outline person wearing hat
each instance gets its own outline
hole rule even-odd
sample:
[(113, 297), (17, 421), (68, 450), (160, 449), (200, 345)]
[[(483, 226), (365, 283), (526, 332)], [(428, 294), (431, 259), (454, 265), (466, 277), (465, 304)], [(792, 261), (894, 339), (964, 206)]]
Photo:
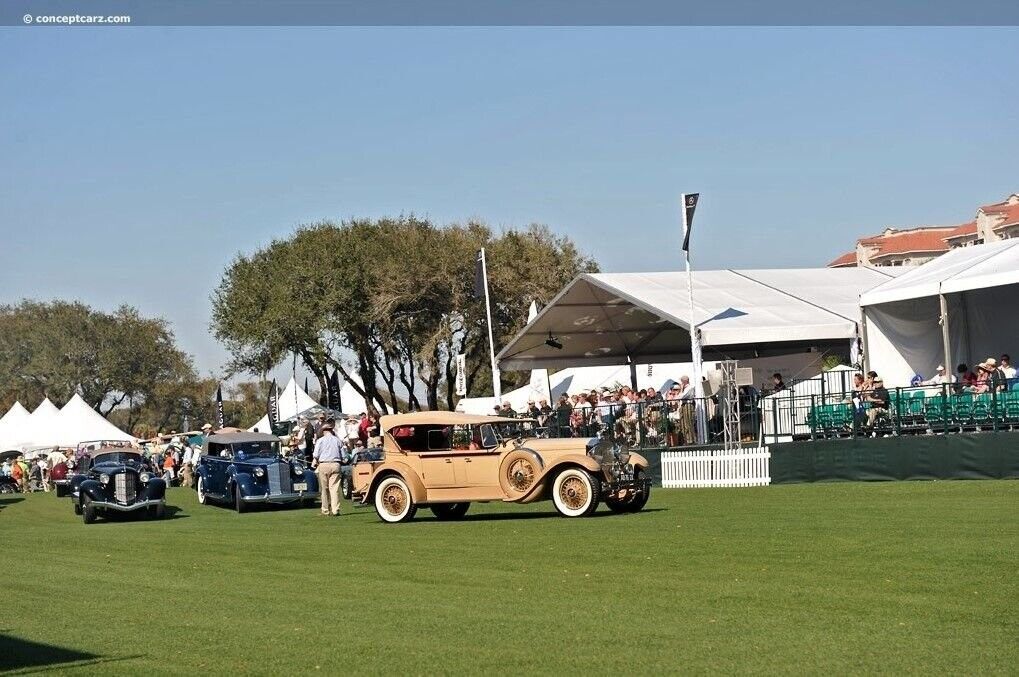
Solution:
[(926, 385), (931, 385), (938, 386), (944, 384), (949, 384), (954, 383), (955, 379), (954, 375), (947, 375), (944, 365), (938, 365), (936, 369), (936, 374), (930, 379), (923, 382)]
[(335, 435), (332, 426), (324, 422), (319, 431), (319, 437), (315, 444), (313, 455), (312, 466), (317, 472), (319, 480), (321, 496), (321, 514), (336, 516), (340, 515), (341, 477), (341, 463), (343, 459), (343, 454), (339, 440)]
[(988, 388), (988, 392), (1003, 392), (1007, 387), (1007, 379), (1005, 375), (999, 367), (996, 359), (992, 357), (988, 357), (982, 365), (987, 374)]
[(864, 401), (870, 404), (870, 408), (866, 412), (868, 427), (873, 428), (879, 418), (887, 416), (888, 410), (889, 394), (883, 383), (883, 379), (879, 376), (875, 375), (872, 380), (872, 389), (864, 394)]

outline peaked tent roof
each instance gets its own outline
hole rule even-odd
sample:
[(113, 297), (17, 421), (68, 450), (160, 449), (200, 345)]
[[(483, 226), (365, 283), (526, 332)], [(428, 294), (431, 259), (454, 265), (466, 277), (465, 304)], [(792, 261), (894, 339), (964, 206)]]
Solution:
[[(640, 363), (682, 362), (690, 359), (689, 327), (692, 323), (700, 328), (705, 359), (749, 357), (785, 353), (849, 341), (857, 334), (860, 294), (902, 273), (909, 268), (858, 268), (694, 271), (693, 275), (695, 305), (691, 316), (685, 272), (607, 274), (585, 274), (576, 278), (498, 354), (502, 369), (626, 364), (631, 359)], [(561, 350), (545, 344), (550, 334), (563, 344)]]
[[(278, 403), (280, 420), (285, 420), (319, 404), (297, 385), (296, 380), (292, 377), (280, 393)], [(256, 428), (262, 433), (270, 430), (268, 414), (265, 414), (257, 423), (247, 429), (253, 432)]]
[(93, 409), (76, 393), (64, 406), (60, 411), (60, 425), (68, 439), (74, 438), (73, 444), (85, 441), (107, 440), (112, 441), (134, 441), (136, 438), (121, 430)]
[(21, 419), (20, 423), (4, 431), (3, 445), (19, 447), (24, 449), (32, 446), (59, 445), (66, 445), (71, 443), (64, 440), (61, 435), (60, 412), (47, 397), (40, 404), (28, 417)]
[(1004, 241), (954, 249), (938, 258), (862, 294), (860, 301), (860, 306), (866, 306), (960, 292), (1019, 283), (1019, 240)]
[(8, 442), (9, 432), (19, 429), (30, 416), (30, 414), (19, 401), (16, 401), (6, 413), (0, 419), (0, 446)]

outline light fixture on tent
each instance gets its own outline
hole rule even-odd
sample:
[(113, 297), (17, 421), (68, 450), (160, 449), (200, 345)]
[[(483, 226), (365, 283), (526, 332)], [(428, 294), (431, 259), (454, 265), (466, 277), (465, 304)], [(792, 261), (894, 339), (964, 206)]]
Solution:
[(550, 330), (547, 341), (545, 341), (545, 345), (557, 350), (562, 350), (563, 346), (560, 340), (553, 336)]

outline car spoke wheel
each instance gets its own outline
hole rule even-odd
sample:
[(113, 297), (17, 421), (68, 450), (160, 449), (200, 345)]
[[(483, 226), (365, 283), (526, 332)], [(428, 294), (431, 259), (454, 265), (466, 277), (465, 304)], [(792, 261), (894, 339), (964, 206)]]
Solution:
[(514, 500), (521, 498), (533, 489), (541, 474), (543, 468), (541, 458), (534, 452), (528, 449), (521, 448), (513, 451), (506, 455), (501, 464), (499, 474), (500, 486), (506, 496)]
[(82, 516), (84, 524), (91, 524), (96, 521), (97, 513), (96, 509), (92, 504), (91, 499), (87, 496), (82, 496)]
[(375, 507), (380, 518), (386, 522), (393, 523), (407, 521), (413, 518), (416, 510), (410, 490), (405, 481), (398, 476), (384, 478), (375, 491)]
[(208, 500), (205, 491), (204, 478), (199, 474), (197, 481), (197, 499), (199, 504), (206, 504)]
[(443, 521), (461, 519), (467, 512), (471, 503), (463, 502), (465, 503), (439, 504), (430, 506), (430, 509), (437, 519)]
[(599, 501), (600, 483), (588, 472), (580, 468), (567, 468), (558, 474), (553, 485), (552, 496), (556, 508), (565, 517), (578, 517), (590, 515), (596, 510)]

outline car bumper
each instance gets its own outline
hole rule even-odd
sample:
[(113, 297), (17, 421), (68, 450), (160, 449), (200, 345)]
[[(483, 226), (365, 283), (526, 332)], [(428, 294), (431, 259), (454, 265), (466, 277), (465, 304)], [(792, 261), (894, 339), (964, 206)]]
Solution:
[(307, 491), (303, 492), (298, 492), (279, 494), (271, 494), (242, 496), (242, 500), (247, 503), (289, 503), (306, 499), (319, 498), (319, 492), (313, 491)]
[(165, 504), (165, 499), (153, 499), (149, 500), (139, 501), (129, 505), (124, 505), (112, 502), (98, 501), (92, 501), (90, 505), (100, 509), (109, 509), (123, 512), (127, 512)]

